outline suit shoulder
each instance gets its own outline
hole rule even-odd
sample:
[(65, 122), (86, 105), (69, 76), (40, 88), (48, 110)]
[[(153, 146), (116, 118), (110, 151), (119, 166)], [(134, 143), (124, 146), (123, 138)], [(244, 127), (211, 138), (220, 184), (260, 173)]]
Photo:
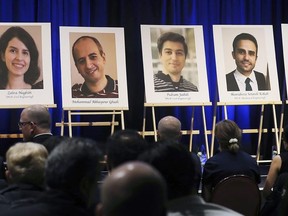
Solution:
[(232, 71), (226, 74), (226, 77), (229, 77), (233, 75), (235, 71), (236, 70)]
[(262, 72), (254, 71), (255, 75), (258, 76), (265, 77), (263, 73)]

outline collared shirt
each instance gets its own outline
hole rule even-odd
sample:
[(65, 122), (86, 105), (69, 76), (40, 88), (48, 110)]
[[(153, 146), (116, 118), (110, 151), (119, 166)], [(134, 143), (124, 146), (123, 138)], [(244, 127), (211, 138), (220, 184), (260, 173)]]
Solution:
[(113, 80), (110, 76), (106, 75), (105, 75), (107, 79), (107, 84), (104, 89), (103, 89), (100, 91), (95, 93), (90, 91), (90, 90), (86, 84), (85, 82), (82, 84), (74, 84), (72, 87), (72, 97), (75, 98), (118, 98), (118, 82), (117, 80)]
[(38, 134), (33, 137), (34, 138), (35, 138), (42, 135), (51, 135), (52, 136), (54, 134), (50, 133), (40, 133), (42, 134)]
[(236, 69), (235, 73), (234, 71), (234, 76), (237, 83), (240, 91), (246, 91), (246, 84), (245, 82), (247, 78), (250, 78), (251, 81), (250, 82), (251, 88), (252, 86), (252, 91), (258, 91), (258, 87), (256, 77), (253, 69), (252, 73), (248, 76), (249, 77), (242, 75), (244, 74), (242, 74)]
[(161, 71), (158, 72), (158, 73), (154, 75), (154, 84), (155, 92), (183, 92), (198, 91), (198, 88), (194, 84), (183, 78), (183, 76), (181, 76), (179, 82), (173, 82), (170, 76), (165, 74)]

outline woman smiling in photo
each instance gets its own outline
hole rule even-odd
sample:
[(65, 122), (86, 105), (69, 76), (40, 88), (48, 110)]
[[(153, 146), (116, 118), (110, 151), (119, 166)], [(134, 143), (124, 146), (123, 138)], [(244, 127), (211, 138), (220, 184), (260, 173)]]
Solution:
[(18, 26), (13, 26), (4, 32), (0, 38), (0, 52), (1, 56), (0, 67), (0, 89), (43, 89), (43, 81), (38, 82), (36, 83), (40, 75), (40, 69), (38, 63), (39, 53), (35, 42), (31, 36), (27, 31), (22, 28)]

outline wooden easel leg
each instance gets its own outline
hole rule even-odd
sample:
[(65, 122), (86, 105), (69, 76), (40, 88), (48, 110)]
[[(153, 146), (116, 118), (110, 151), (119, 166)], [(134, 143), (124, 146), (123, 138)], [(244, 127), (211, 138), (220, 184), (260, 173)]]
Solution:
[(60, 135), (63, 136), (64, 136), (64, 128), (65, 116), (65, 112), (63, 108), (62, 110), (61, 125), (60, 131)]
[(112, 118), (111, 125), (111, 136), (114, 132), (115, 126), (115, 110), (113, 110)]
[(224, 112), (224, 119), (227, 120), (228, 118), (227, 106), (225, 105), (223, 106)]
[(279, 134), (278, 136), (279, 131), (277, 126), (277, 122), (276, 111), (275, 104), (272, 104), (273, 114), (274, 123), (275, 133), (275, 138), (277, 150), (278, 155), (280, 152), (280, 147)]
[[(215, 128), (217, 116), (217, 110), (218, 106), (217, 103), (214, 107), (213, 118), (212, 129), (211, 136), (212, 134), (211, 139), (211, 143), (210, 147), (211, 145), (210, 157), (212, 157), (214, 153), (214, 149), (215, 135)], [(207, 158), (209, 158), (208, 156)]]
[(124, 113), (122, 109), (121, 112), (121, 129), (124, 130), (125, 128), (124, 115)]
[(154, 141), (157, 142), (157, 131), (156, 122), (155, 111), (155, 107), (154, 106), (150, 107), (152, 108), (152, 113), (153, 123), (154, 137)]
[(69, 133), (69, 137), (72, 137), (72, 125), (71, 114), (71, 110), (68, 110), (68, 121)]
[(279, 150), (277, 149), (278, 152), (276, 153), (280, 154), (281, 147), (282, 135), (283, 130), (284, 118), (285, 102), (282, 104), (281, 111), (280, 121), (279, 125), (280, 123), (279, 128), (279, 135), (278, 133), (279, 139), (278, 138), (279, 145)]
[(143, 119), (142, 133), (142, 137), (145, 138), (146, 128), (146, 107), (144, 103)]
[(206, 107), (202, 106), (202, 116), (203, 120), (204, 132), (204, 137), (205, 141), (206, 151), (207, 158), (209, 158), (209, 148), (208, 141), (207, 130), (206, 119), (205, 112), (205, 108)]
[(194, 119), (195, 108), (193, 105), (192, 110), (191, 119), (190, 132), (190, 136), (189, 147), (189, 151), (192, 152), (192, 145), (193, 141), (192, 143), (193, 139), (193, 133)]
[(260, 159), (261, 143), (262, 134), (263, 122), (264, 108), (264, 104), (262, 104), (261, 107), (260, 125), (259, 124), (258, 140), (257, 151), (256, 156), (256, 160), (258, 163)]

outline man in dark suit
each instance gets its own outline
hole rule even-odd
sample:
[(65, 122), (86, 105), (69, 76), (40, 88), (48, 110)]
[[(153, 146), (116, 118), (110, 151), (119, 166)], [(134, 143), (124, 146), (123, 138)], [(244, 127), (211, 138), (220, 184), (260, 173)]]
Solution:
[(51, 125), (51, 121), (50, 114), (46, 106), (40, 105), (32, 105), (22, 110), (20, 117), (20, 119), (18, 124), (19, 128), (22, 132), (23, 136), (23, 141), (27, 142), (28, 141), (37, 143), (42, 144), (44, 141), (52, 136), (51, 129), (50, 130)]
[(263, 73), (258, 72), (253, 70), (255, 66), (257, 58), (258, 46), (256, 38), (252, 35), (247, 33), (241, 33), (234, 38), (232, 55), (237, 67), (234, 71), (231, 72), (226, 75), (227, 91), (252, 91), (269, 90)]

